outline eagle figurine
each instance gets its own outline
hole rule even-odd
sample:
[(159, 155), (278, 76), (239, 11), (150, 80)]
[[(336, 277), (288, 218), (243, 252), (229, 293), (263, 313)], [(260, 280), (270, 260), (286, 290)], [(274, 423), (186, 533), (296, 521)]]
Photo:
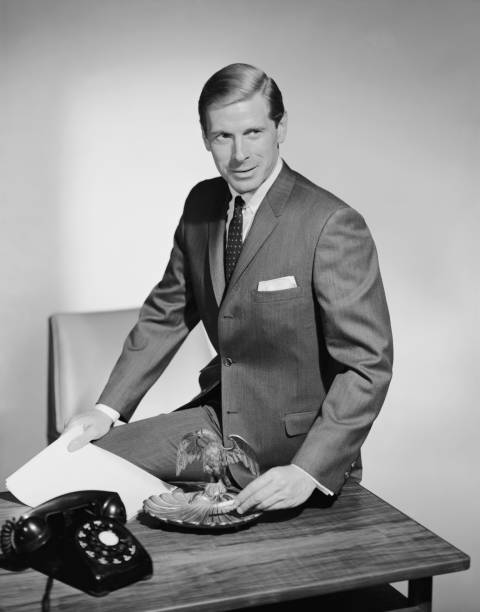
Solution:
[(146, 513), (163, 522), (183, 527), (225, 529), (242, 527), (260, 516), (259, 511), (240, 515), (235, 511), (236, 493), (228, 489), (231, 485), (227, 473), (227, 465), (241, 463), (256, 477), (260, 474), (259, 466), (255, 453), (243, 438), (237, 435), (227, 436), (233, 445), (225, 447), (220, 437), (211, 430), (203, 428), (183, 436), (177, 450), (176, 475), (180, 475), (190, 463), (201, 460), (208, 483), (199, 483), (192, 492), (173, 485), (167, 485), (168, 491), (157, 495), (153, 495), (144, 501), (144, 509)]
[(229, 440), (233, 443), (231, 447), (224, 447), (220, 437), (209, 429), (203, 428), (193, 432), (186, 434), (182, 439), (177, 450), (176, 475), (180, 475), (187, 465), (195, 461), (202, 461), (204, 471), (210, 482), (205, 485), (204, 492), (205, 496), (215, 502), (223, 501), (228, 489), (231, 485), (227, 473), (227, 465), (241, 463), (256, 477), (260, 475), (259, 465), (254, 451), (243, 438), (237, 435), (228, 435)]

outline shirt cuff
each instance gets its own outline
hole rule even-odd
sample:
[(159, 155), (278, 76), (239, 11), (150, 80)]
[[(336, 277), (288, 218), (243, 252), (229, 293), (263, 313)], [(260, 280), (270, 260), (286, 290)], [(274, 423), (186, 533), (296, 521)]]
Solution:
[(120, 417), (120, 416), (119, 412), (112, 408), (106, 405), (102, 404), (97, 404), (96, 403), (95, 408), (99, 410), (105, 414), (112, 419), (112, 423), (115, 423)]
[(295, 464), (290, 464), (305, 474), (314, 482), (316, 486), (320, 491), (326, 495), (333, 496), (334, 494), (333, 492), (324, 486), (320, 483), (312, 476), (302, 468), (298, 466)]

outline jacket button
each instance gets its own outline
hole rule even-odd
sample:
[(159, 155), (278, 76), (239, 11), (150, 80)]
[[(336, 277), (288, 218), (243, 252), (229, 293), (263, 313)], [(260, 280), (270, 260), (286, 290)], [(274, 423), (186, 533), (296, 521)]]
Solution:
[(230, 367), (233, 363), (233, 361), (230, 357), (226, 357), (224, 360), (224, 364), (226, 367)]

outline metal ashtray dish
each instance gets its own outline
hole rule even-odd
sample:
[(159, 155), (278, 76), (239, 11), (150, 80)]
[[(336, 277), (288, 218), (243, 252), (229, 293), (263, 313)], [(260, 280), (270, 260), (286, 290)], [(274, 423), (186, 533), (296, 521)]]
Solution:
[(185, 528), (222, 530), (240, 528), (254, 522), (262, 513), (257, 511), (252, 513), (240, 514), (233, 508), (237, 492), (233, 489), (229, 489), (222, 495), (222, 501), (215, 502), (204, 493), (205, 483), (191, 484), (178, 486), (167, 492), (151, 496), (144, 501), (143, 508), (146, 513), (164, 523)]

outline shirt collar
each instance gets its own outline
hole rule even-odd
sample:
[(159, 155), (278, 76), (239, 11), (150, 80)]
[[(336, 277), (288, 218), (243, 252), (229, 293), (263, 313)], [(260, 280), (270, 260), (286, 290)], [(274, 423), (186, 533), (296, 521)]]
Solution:
[[(279, 154), (275, 167), (272, 172), (250, 197), (241, 196), (246, 201), (245, 207), (251, 209), (254, 213), (258, 209), (266, 194), (280, 173), (283, 165), (283, 162)], [(228, 186), (233, 200), (239, 194), (229, 185)]]

